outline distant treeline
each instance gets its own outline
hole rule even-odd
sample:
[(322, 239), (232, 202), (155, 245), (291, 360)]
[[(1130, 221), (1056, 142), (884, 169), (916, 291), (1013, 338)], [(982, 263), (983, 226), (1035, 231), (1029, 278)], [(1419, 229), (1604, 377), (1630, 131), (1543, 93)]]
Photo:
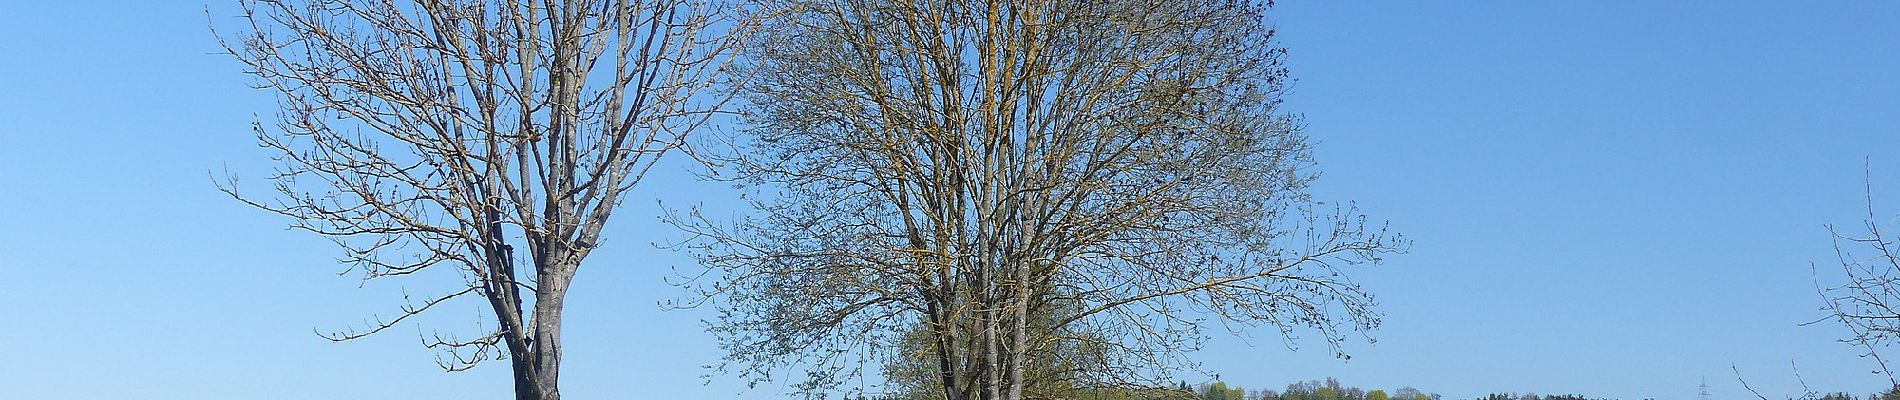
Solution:
[[(1238, 386), (1232, 386), (1220, 381), (1191, 386), (1184, 382), (1177, 385), (1177, 391), (1191, 391), (1201, 400), (1443, 400), (1443, 396), (1435, 393), (1427, 393), (1411, 387), (1400, 387), (1389, 392), (1381, 389), (1366, 390), (1356, 387), (1341, 385), (1334, 377), (1291, 384), (1281, 391), (1275, 391), (1270, 389), (1248, 390)], [(1811, 392), (1796, 396), (1781, 397), (1792, 400), (1900, 400), (1900, 385), (1884, 392), (1858, 396), (1845, 392), (1820, 393)], [(1523, 394), (1500, 392), (1477, 397), (1471, 400), (1617, 400), (1611, 398), (1586, 396), (1576, 394), (1542, 395), (1531, 393)], [(1728, 396), (1735, 398), (1759, 398), (1772, 399), (1776, 397), (1751, 393), (1745, 396)], [(1700, 399), (1707, 400), (1712, 396), (1703, 394)]]
[(1290, 384), (1282, 391), (1267, 389), (1250, 391), (1238, 386), (1229, 387), (1226, 383), (1217, 381), (1191, 388), (1184, 382), (1176, 389), (1191, 390), (1197, 394), (1201, 400), (1442, 400), (1442, 395), (1427, 393), (1412, 387), (1400, 387), (1389, 392), (1382, 389), (1365, 390), (1361, 388), (1341, 385), (1336, 379), (1330, 377), (1323, 380), (1314, 380)]

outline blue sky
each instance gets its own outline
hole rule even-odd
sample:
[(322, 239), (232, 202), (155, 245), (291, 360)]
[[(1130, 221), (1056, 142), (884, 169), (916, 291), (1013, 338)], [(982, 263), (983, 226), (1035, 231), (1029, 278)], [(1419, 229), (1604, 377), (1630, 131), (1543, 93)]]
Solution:
[[(1274, 335), (1221, 339), (1197, 356), (1229, 382), (1253, 389), (1330, 376), (1366, 388), (1409, 385), (1457, 399), (1495, 391), (1569, 392), (1625, 398), (1691, 399), (1704, 378), (1719, 398), (1744, 398), (1730, 364), (1771, 397), (1800, 391), (1790, 363), (1813, 388), (1869, 393), (1885, 383), (1853, 349), (1831, 341), (1844, 333), (1834, 325), (1797, 326), (1820, 316), (1809, 262), (1828, 270), (1833, 258), (1824, 223), (1856, 225), (1864, 213), (1863, 178), (1870, 175), (1884, 218), (1900, 210), (1900, 41), (1900, 4), (1866, 2), (1808, 6), (1778, 3), (1512, 2), (1454, 4), (1282, 1), (1276, 17), (1298, 82), (1286, 109), (1305, 114), (1324, 175), (1315, 191), (1322, 199), (1351, 200), (1417, 241), (1412, 252), (1355, 275), (1378, 295), (1388, 318), (1375, 343), (1349, 343), (1352, 361), (1334, 360), (1316, 340), (1290, 350)], [(337, 274), (336, 248), (319, 238), (283, 229), (285, 221), (235, 204), (213, 189), (212, 176), (228, 169), (253, 184), (274, 165), (252, 144), (248, 123), (271, 114), (275, 103), (217, 51), (206, 24), (233, 25), (230, 3), (73, 1), (13, 3), (0, 17), (0, 208), (0, 305), (9, 315), (0, 332), (0, 398), (508, 398), (504, 364), (451, 375), (438, 371), (417, 330), (469, 328), (479, 320), (473, 303), (364, 341), (333, 345), (312, 334), (392, 311), (402, 292), (429, 293), (430, 277), (365, 283)], [(673, 236), (655, 221), (652, 198), (679, 205), (725, 192), (699, 191), (673, 169), (637, 194), (577, 280), (570, 300), (564, 390), (571, 398), (721, 398), (773, 396), (777, 386), (741, 392), (730, 379), (699, 379), (720, 352), (700, 330), (705, 311), (660, 311), (655, 303), (680, 293), (659, 279), (688, 259), (647, 245)]]

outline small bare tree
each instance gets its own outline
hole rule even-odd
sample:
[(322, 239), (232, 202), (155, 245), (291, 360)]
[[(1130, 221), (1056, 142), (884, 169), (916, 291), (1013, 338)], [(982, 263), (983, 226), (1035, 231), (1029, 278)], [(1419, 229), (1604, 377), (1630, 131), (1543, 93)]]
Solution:
[(706, 124), (724, 97), (714, 90), (742, 25), (705, 0), (239, 0), (249, 28), (224, 45), (264, 87), (279, 94), (280, 112), (274, 126), (255, 125), (257, 137), (284, 165), (273, 177), (277, 195), (265, 198), (239, 193), (234, 179), (220, 188), (244, 203), (294, 219), (293, 227), (328, 237), (346, 250), (345, 262), (368, 279), (407, 275), (444, 266), (461, 271), (463, 287), (402, 307), (398, 315), (326, 337), (339, 342), (378, 333), (448, 301), (470, 296), (483, 300), (494, 317), (494, 328), (470, 339), (425, 338), (428, 347), (443, 350), (437, 361), (448, 371), (464, 370), (489, 359), (509, 359), (518, 399), (558, 399), (563, 304), (576, 271), (602, 241), (601, 232), (625, 193), (639, 183), (662, 155), (682, 148), (687, 135)]
[(1883, 226), (1892, 226), (1894, 217), (1882, 217), (1876, 209), (1870, 179), (1866, 189), (1866, 213), (1861, 232), (1845, 233), (1830, 223), (1827, 228), (1833, 238), (1836, 258), (1846, 280), (1832, 287), (1821, 285), (1817, 269), (1817, 290), (1826, 302), (1823, 309), (1830, 314), (1829, 318), (1842, 324), (1852, 334), (1839, 341), (1862, 348), (1861, 356), (1874, 359), (1881, 370), (1875, 373), (1884, 374), (1895, 388), (1900, 388), (1900, 382), (1880, 351), (1900, 338), (1900, 243), (1896, 243), (1896, 237), (1882, 231)]
[[(703, 293), (723, 311), (714, 325), (743, 376), (762, 380), (786, 366), (806, 371), (805, 389), (826, 389), (861, 371), (866, 361), (902, 348), (900, 331), (923, 330), (937, 399), (1025, 399), (1039, 366), (1062, 365), (1061, 375), (1087, 387), (1154, 383), (1201, 342), (1207, 329), (1272, 326), (1289, 336), (1302, 327), (1318, 332), (1336, 350), (1347, 332), (1373, 329), (1379, 320), (1370, 295), (1341, 274), (1341, 268), (1402, 249), (1404, 241), (1346, 208), (1330, 214), (1304, 193), (1312, 177), (1308, 143), (1296, 118), (1275, 111), (1288, 76), (1260, 1), (1057, 0), (927, 1), (787, 0), (759, 8), (772, 14), (745, 60), (752, 129), (730, 164), (744, 182), (759, 185), (756, 214), (734, 226), (684, 214), (676, 221), (692, 233), (711, 275)], [(1053, 361), (1067, 346), (1109, 356)]]

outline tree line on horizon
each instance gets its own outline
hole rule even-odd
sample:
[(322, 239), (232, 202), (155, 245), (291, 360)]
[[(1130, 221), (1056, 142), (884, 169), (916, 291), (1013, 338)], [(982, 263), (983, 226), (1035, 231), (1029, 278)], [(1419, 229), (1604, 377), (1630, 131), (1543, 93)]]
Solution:
[[(1155, 395), (1144, 397), (1104, 397), (1104, 399), (1129, 400), (1139, 399), (1222, 400), (1441, 400), (1445, 397), (1435, 393), (1427, 393), (1411, 387), (1401, 387), (1390, 392), (1380, 389), (1369, 390), (1343, 385), (1331, 377), (1320, 380), (1311, 380), (1290, 384), (1280, 391), (1265, 389), (1248, 390), (1219, 381), (1192, 385), (1179, 381), (1169, 396)], [(1786, 399), (1817, 400), (1900, 400), (1900, 385), (1884, 391), (1858, 396), (1843, 391), (1819, 392), (1812, 389), (1804, 389), (1805, 393), (1785, 396)], [(1550, 394), (1495, 392), (1471, 398), (1469, 400), (1617, 400), (1613, 398), (1588, 396), (1577, 394)], [(1705, 383), (1699, 388), (1700, 400), (1714, 400)], [(1769, 399), (1766, 395), (1751, 392), (1741, 397)], [(1077, 400), (1094, 399), (1086, 395), (1065, 397)]]
[[(1330, 377), (1322, 380), (1312, 380), (1290, 384), (1282, 392), (1268, 389), (1250, 391), (1218, 381), (1191, 386), (1184, 382), (1177, 383), (1176, 392), (1188, 394), (1180, 398), (1184, 400), (1440, 400), (1445, 398), (1435, 393), (1426, 393), (1410, 387), (1401, 387), (1390, 393), (1380, 389), (1368, 390), (1342, 385), (1335, 379)], [(1804, 393), (1783, 397), (1792, 400), (1900, 400), (1900, 386), (1895, 386), (1887, 390), (1858, 397), (1846, 391), (1821, 392), (1810, 388), (1804, 388)], [(1472, 398), (1470, 400), (1618, 400), (1613, 398), (1588, 396), (1577, 394), (1548, 394), (1501, 392), (1495, 392)], [(1699, 400), (1712, 400), (1717, 397), (1710, 394), (1706, 383), (1699, 387)], [(1750, 390), (1748, 397), (1767, 400), (1771, 397)], [(1159, 400), (1168, 397), (1148, 397)], [(1088, 397), (1069, 397), (1080, 400)]]

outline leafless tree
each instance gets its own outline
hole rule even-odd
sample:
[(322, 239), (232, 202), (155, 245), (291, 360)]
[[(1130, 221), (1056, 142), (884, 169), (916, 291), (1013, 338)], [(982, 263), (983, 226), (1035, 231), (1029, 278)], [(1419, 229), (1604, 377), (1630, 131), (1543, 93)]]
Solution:
[(1154, 384), (1202, 342), (1207, 330), (1273, 326), (1289, 339), (1299, 331), (1318, 332), (1336, 352), (1348, 333), (1376, 328), (1379, 318), (1371, 296), (1340, 270), (1402, 249), (1405, 241), (1347, 207), (1327, 206), (1304, 194), (1315, 174), (1299, 120), (1277, 110), (1288, 76), (1265, 14), (1269, 5), (1253, 1), (1043, 0), (945, 1), (788, 0), (758, 7), (773, 14), (743, 57), (751, 128), (728, 163), (742, 184), (756, 185), (755, 214), (729, 224), (692, 212), (676, 216), (710, 272), (692, 285), (723, 312), (714, 325), (741, 376), (760, 381), (788, 368), (805, 372), (804, 389), (826, 389), (860, 373), (865, 362), (900, 348), (900, 333), (915, 325), (927, 331), (940, 399), (1023, 399), (1034, 358), (1080, 341), (1114, 355), (1075, 369), (1082, 385)]
[(239, 34), (223, 37), (226, 50), (242, 62), (261, 88), (277, 92), (280, 109), (275, 125), (256, 124), (257, 139), (284, 164), (273, 176), (275, 196), (240, 194), (234, 178), (220, 188), (247, 204), (294, 219), (293, 227), (330, 238), (346, 250), (345, 262), (367, 279), (407, 275), (444, 266), (461, 272), (463, 287), (403, 306), (398, 315), (326, 337), (339, 342), (378, 333), (441, 304), (463, 297), (484, 299), (494, 318), (494, 328), (471, 339), (425, 338), (428, 347), (443, 350), (437, 361), (447, 370), (464, 370), (488, 359), (509, 359), (518, 399), (557, 399), (563, 305), (576, 270), (602, 241), (601, 231), (627, 192), (641, 181), (662, 155), (681, 149), (688, 134), (705, 125), (726, 96), (715, 90), (744, 26), (707, 0), (626, 1), (622, 0), (239, 0), (247, 26)]
[(1893, 216), (1884, 217), (1876, 210), (1870, 177), (1866, 200), (1866, 212), (1860, 232), (1845, 233), (1832, 224), (1826, 226), (1834, 240), (1836, 258), (1845, 278), (1843, 282), (1830, 286), (1822, 284), (1817, 267), (1817, 290), (1826, 302), (1824, 308), (1832, 319), (1847, 327), (1851, 335), (1839, 341), (1864, 349), (1861, 356), (1874, 359), (1880, 369), (1876, 373), (1884, 374), (1896, 388), (1900, 383), (1880, 351), (1900, 338), (1900, 244), (1896, 244), (1895, 237), (1882, 231), (1883, 226), (1892, 226)]

